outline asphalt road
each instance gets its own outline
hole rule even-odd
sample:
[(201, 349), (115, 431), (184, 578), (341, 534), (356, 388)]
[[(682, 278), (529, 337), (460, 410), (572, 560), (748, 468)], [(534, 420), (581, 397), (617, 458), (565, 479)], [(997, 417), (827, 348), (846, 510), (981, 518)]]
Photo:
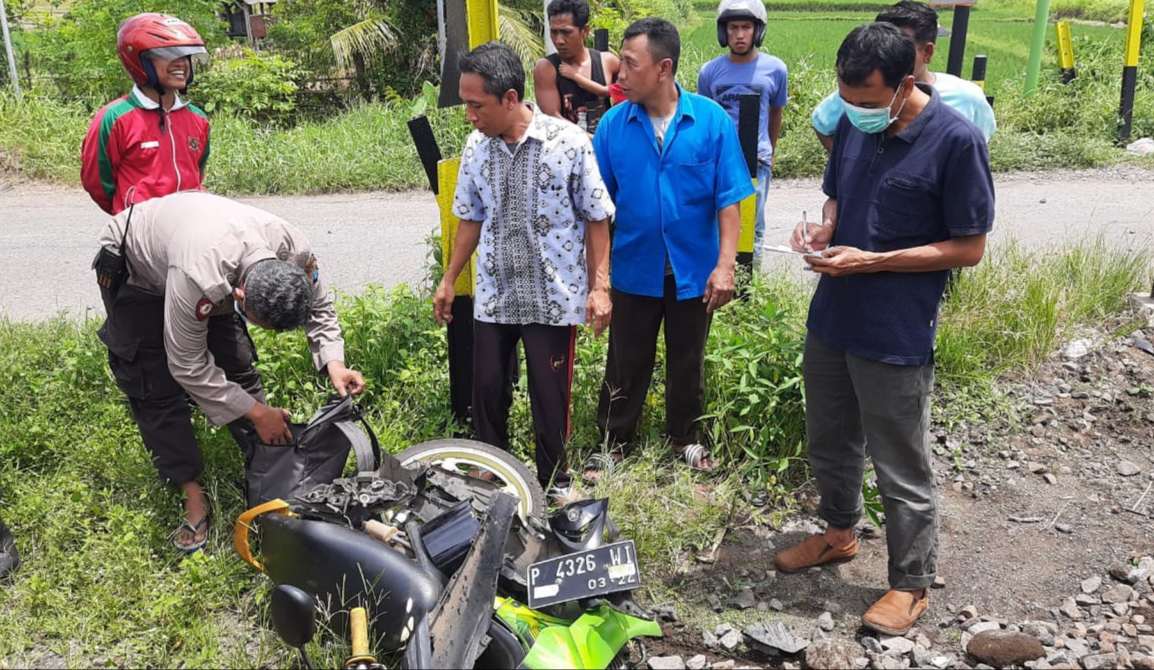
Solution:
[[(0, 256), (0, 317), (26, 321), (45, 319), (62, 312), (74, 318), (99, 318), (103, 313), (91, 269), (97, 231), (107, 218), (80, 189), (22, 183), (6, 184), (0, 180), (0, 228), (4, 233)], [(422, 282), (428, 260), (427, 238), (439, 228), (438, 211), (431, 192), (391, 193), (375, 193), (243, 198), (239, 199), (268, 210), (301, 227), (313, 241), (322, 271), (333, 285), (346, 292), (356, 292), (368, 284), (393, 285)], [(996, 178), (997, 214), (991, 249), (1013, 236), (1019, 243), (1038, 248), (1080, 240), (1101, 233), (1109, 243), (1129, 248), (1154, 244), (1154, 172), (1124, 167), (1082, 172), (1016, 173)], [(767, 244), (783, 244), (804, 209), (812, 218), (824, 201), (817, 180), (782, 180), (772, 183), (766, 238)], [(768, 271), (783, 267), (798, 268), (796, 258), (774, 255)]]

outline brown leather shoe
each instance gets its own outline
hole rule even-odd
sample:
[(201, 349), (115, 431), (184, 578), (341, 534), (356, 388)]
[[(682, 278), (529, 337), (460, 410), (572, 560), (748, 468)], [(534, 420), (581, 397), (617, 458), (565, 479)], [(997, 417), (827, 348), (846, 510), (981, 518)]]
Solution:
[(795, 573), (816, 566), (834, 563), (846, 562), (854, 558), (858, 550), (858, 542), (855, 536), (849, 545), (839, 548), (828, 543), (823, 535), (813, 535), (799, 544), (781, 551), (775, 555), (774, 561), (779, 571), (786, 573)]
[(879, 632), (894, 636), (905, 635), (924, 611), (928, 608), (929, 597), (928, 588), (922, 598), (916, 597), (916, 592), (890, 590), (864, 613), (861, 620), (865, 626)]

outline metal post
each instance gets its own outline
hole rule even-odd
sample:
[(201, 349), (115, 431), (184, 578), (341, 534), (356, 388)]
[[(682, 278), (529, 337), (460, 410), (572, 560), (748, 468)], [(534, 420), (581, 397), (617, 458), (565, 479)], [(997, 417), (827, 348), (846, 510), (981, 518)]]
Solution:
[(984, 86), (986, 77), (987, 65), (987, 56), (983, 54), (979, 54), (974, 57), (972, 69), (971, 81), (984, 90)]
[(1144, 0), (1131, 0), (1128, 21), (1127, 35), (1125, 44), (1120, 111), (1120, 141), (1123, 145), (1129, 141), (1132, 127), (1132, 117), (1137, 76), (1140, 42), (1143, 25), (1143, 18)]
[(18, 79), (18, 75), (15, 63), (14, 52), (11, 41), (8, 25), (6, 10), (3, 0), (0, 0), (0, 25), (2, 25), (2, 32), (5, 45), (11, 79), (14, 91), (18, 100), (22, 97)]
[(1027, 67), (1024, 92), (1027, 97), (1033, 97), (1036, 92), (1041, 63), (1049, 12), (1050, 0), (1037, 0), (1034, 28)]
[[(758, 139), (760, 127), (763, 122), (760, 116), (759, 95), (747, 93), (738, 95), (738, 137), (751, 179), (756, 180), (758, 165)], [(749, 269), (752, 275), (756, 214), (756, 193), (745, 199), (741, 204), (742, 214), (742, 223), (739, 237), (737, 259), (738, 264)], [(747, 285), (739, 288), (739, 294), (744, 298)]]
[(963, 67), (970, 10), (970, 5), (958, 5), (953, 8), (953, 20), (951, 28), (950, 44), (947, 73), (960, 78)]
[(1063, 20), (1056, 23), (1056, 30), (1058, 45), (1060, 67), (1064, 83), (1068, 84), (1076, 78), (1076, 74), (1069, 21)]
[(609, 50), (609, 33), (608, 29), (603, 28), (599, 28), (594, 31), (594, 49), (603, 53), (608, 52)]

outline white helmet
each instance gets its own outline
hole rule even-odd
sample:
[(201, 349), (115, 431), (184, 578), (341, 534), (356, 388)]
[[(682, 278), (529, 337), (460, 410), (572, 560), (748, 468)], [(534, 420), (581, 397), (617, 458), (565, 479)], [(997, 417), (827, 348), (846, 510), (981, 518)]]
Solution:
[(720, 46), (728, 47), (728, 39), (726, 31), (726, 24), (731, 20), (738, 19), (754, 21), (755, 26), (754, 47), (759, 48), (762, 44), (765, 35), (767, 16), (766, 8), (761, 0), (721, 0), (717, 12), (717, 35)]

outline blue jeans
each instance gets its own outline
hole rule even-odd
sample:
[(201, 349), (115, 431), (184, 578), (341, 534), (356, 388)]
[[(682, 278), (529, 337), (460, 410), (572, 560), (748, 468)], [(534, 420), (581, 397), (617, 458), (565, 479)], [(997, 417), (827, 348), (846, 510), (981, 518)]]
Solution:
[(757, 175), (754, 234), (753, 249), (753, 262), (755, 268), (759, 267), (765, 230), (765, 209), (770, 187), (772, 172), (771, 167), (766, 163), (759, 160), (757, 170)]

